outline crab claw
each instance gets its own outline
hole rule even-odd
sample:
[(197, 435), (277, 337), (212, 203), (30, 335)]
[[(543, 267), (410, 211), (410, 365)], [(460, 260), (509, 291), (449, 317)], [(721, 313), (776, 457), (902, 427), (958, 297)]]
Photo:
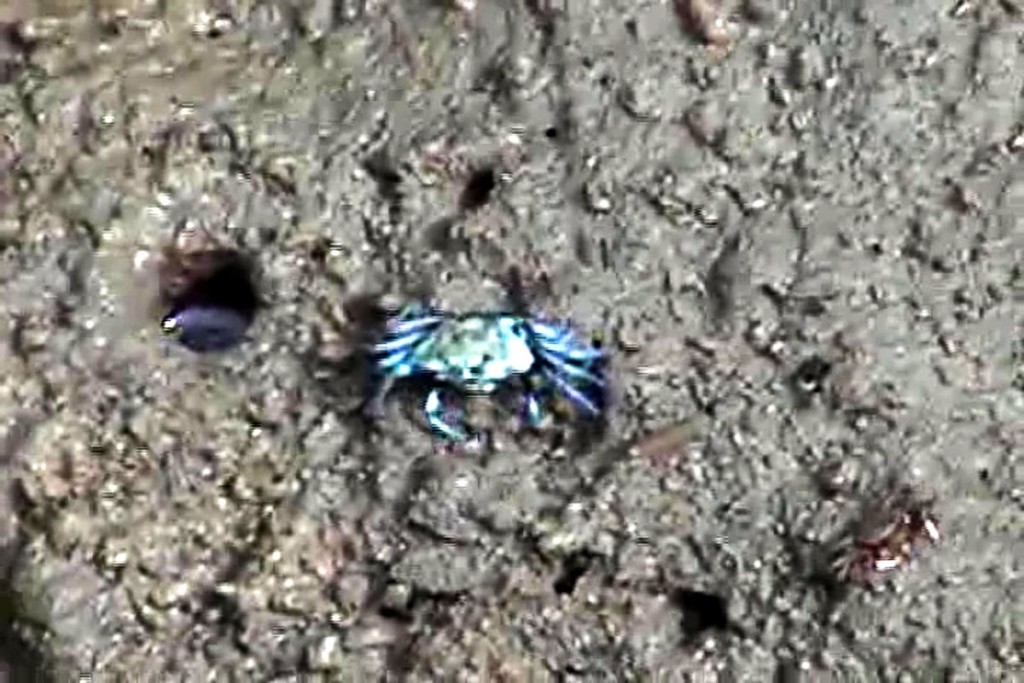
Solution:
[(532, 428), (538, 428), (543, 417), (540, 402), (538, 396), (534, 393), (530, 392), (525, 395), (523, 409), (523, 420)]
[(466, 431), (460, 424), (454, 424), (444, 418), (458, 412), (445, 407), (440, 389), (434, 388), (427, 397), (424, 406), (428, 421), (432, 429), (442, 436), (452, 441), (464, 441), (469, 437)]

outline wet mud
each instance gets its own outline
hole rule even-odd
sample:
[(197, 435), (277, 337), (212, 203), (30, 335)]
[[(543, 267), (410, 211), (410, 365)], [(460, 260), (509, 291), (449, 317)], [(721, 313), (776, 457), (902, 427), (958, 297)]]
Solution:
[[(0, 667), (14, 680), (83, 675), (126, 680), (609, 680), (1016, 680), (1024, 663), (1024, 150), (1024, 18), (1016, 0), (799, 3), (780, 0), (625, 2), (359, 0), (14, 2), (0, 10)], [(427, 298), (453, 312), (508, 307), (511, 281), (536, 313), (567, 319), (610, 351), (614, 399), (604, 434), (577, 440), (557, 418), (533, 433), (478, 407), (492, 435), (484, 449), (445, 448), (426, 431), (421, 396), (395, 397), (375, 425), (363, 420), (360, 348), (375, 306)], [(195, 354), (160, 331), (159, 256), (182, 235), (200, 234), (254, 262), (261, 302), (242, 343), (227, 353)], [(886, 506), (906, 486), (928, 513)]]

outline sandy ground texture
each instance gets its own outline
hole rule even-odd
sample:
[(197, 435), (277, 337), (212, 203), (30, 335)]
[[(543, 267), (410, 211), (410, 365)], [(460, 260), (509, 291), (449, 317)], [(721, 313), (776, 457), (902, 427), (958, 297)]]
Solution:
[[(390, 0), (175, 0), (171, 2), (16, 0), (0, 11), (0, 580), (0, 655), (13, 680), (91, 672), (100, 680), (375, 680), (536, 681), (552, 680), (1022, 680), (1024, 637), (1024, 5), (1018, 0), (704, 0)], [(363, 391), (352, 371), (353, 331), (366, 301), (429, 298), (455, 311), (504, 307), (513, 270), (536, 311), (568, 318), (611, 350), (615, 400), (604, 435), (578, 440), (560, 419), (532, 434), (476, 405), (493, 438), (487, 448), (445, 449), (425, 434), (419, 396), (387, 402), (388, 417), (371, 432), (353, 416)], [(200, 229), (255, 258), (264, 306), (240, 349), (200, 357), (161, 338), (151, 311), (154, 284), (145, 260), (182, 229)], [(851, 556), (857, 537), (882, 539), (903, 559), (900, 533), (917, 542), (913, 560), (864, 587), (837, 581), (833, 559)], [(914, 488), (920, 519), (937, 521), (941, 539), (933, 545), (891, 503), (900, 485)]]

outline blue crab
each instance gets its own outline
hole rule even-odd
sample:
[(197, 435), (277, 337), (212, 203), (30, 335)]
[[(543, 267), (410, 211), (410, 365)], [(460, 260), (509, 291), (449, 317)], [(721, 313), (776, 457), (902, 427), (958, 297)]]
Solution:
[(460, 412), (447, 401), (445, 394), (488, 395), (515, 377), (525, 381), (522, 397), (522, 418), (533, 428), (543, 420), (543, 399), (555, 392), (566, 398), (582, 413), (593, 418), (600, 417), (605, 407), (604, 351), (590, 344), (582, 343), (567, 326), (508, 313), (480, 312), (454, 315), (416, 305), (409, 307), (390, 320), (382, 340), (371, 348), (374, 368), (379, 381), (375, 399), (381, 401), (396, 381), (407, 377), (428, 380), (432, 386), (423, 405), (429, 425), (439, 435), (451, 441), (462, 441), (469, 437)]

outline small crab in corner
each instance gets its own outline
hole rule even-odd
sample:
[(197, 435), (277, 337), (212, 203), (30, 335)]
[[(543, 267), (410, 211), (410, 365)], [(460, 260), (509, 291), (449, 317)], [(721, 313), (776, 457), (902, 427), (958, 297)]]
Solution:
[(544, 401), (558, 395), (566, 399), (586, 417), (601, 418), (606, 407), (605, 352), (593, 344), (582, 342), (567, 325), (508, 313), (481, 312), (454, 314), (414, 304), (389, 320), (383, 338), (370, 348), (377, 385), (370, 406), (378, 406), (397, 381), (404, 379), (426, 380), (432, 386), (423, 404), (427, 419), (433, 431), (450, 442), (463, 442), (470, 436), (459, 409), (452, 404), (453, 395), (489, 396), (516, 378), (525, 386), (521, 398), (521, 419), (531, 427), (539, 427), (544, 415)]
[(838, 579), (864, 585), (874, 584), (897, 570), (907, 566), (918, 556), (920, 548), (927, 543), (935, 546), (940, 540), (939, 520), (932, 510), (933, 500), (923, 497), (909, 486), (904, 485), (899, 487), (874, 507), (851, 545), (844, 549), (833, 565)]

